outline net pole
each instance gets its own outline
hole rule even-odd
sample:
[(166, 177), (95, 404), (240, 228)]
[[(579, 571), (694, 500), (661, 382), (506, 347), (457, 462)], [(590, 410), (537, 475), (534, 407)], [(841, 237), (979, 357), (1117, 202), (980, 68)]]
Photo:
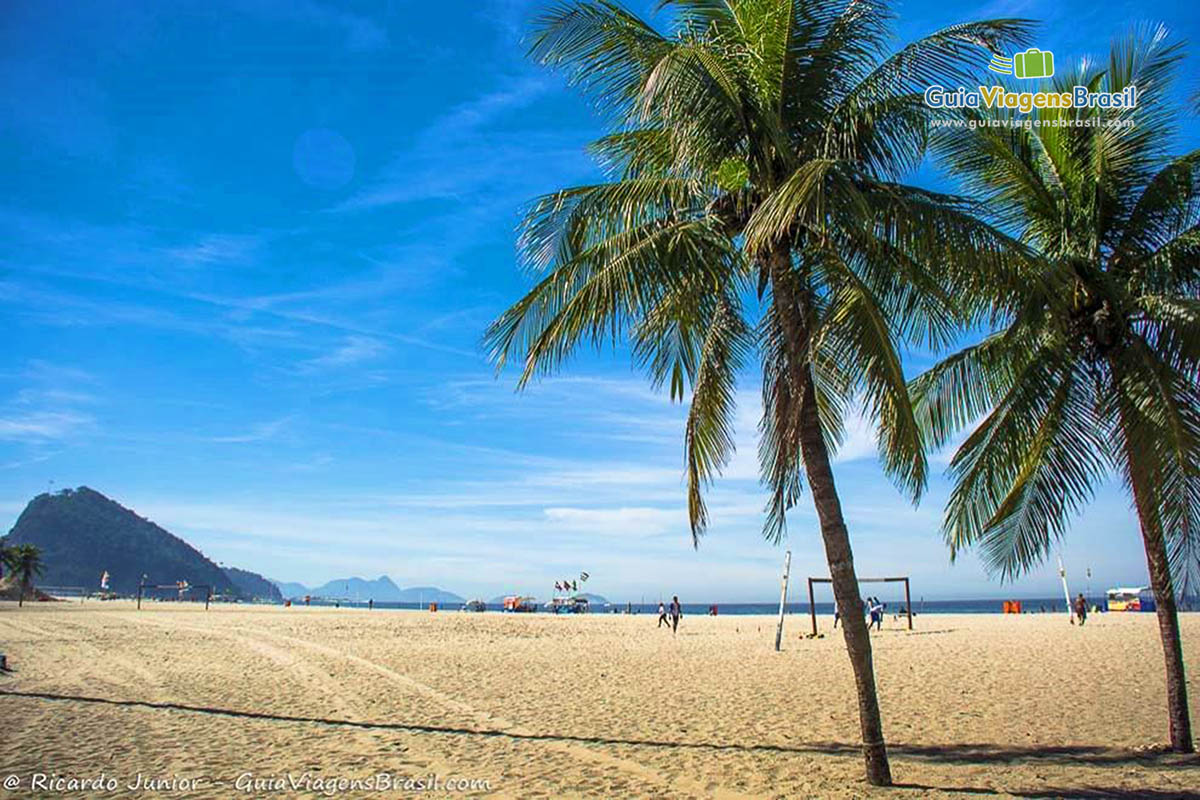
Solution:
[(812, 628), (812, 634), (815, 638), (817, 634), (817, 624), (815, 610), (814, 587), (814, 581), (810, 576), (808, 579), (808, 594), (810, 609), (810, 613)]
[(790, 563), (791, 555), (790, 550), (785, 553), (784, 567), (783, 571), (777, 631), (775, 642), (775, 650), (780, 652), (784, 620), (785, 608), (790, 568)]
[(904, 578), (905, 596), (905, 606), (907, 614), (908, 626), (908, 630), (913, 630), (913, 626), (911, 604), (910, 583), (908, 577)]
[(1066, 609), (1070, 621), (1074, 623), (1074, 613), (1072, 607), (1070, 595), (1067, 582), (1065, 569), (1063, 565), (1061, 553), (1058, 556), (1058, 569), (1063, 588), (1066, 605)]

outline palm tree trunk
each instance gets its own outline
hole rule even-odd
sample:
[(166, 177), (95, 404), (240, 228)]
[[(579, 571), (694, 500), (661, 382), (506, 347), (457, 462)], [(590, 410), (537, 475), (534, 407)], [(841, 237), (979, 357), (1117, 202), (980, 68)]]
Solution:
[(813, 382), (810, 377), (805, 384), (801, 412), (801, 447), (807, 476), (822, 534), (835, 598), (839, 608), (844, 609), (842, 631), (854, 672), (858, 698), (861, 733), (868, 783), (885, 787), (892, 782), (877, 697), (869, 632), (864, 617), (848, 532), (843, 516), (826, 445), (820, 428)]
[(1179, 630), (1176, 601), (1166, 544), (1156, 511), (1139, 477), (1131, 475), (1131, 484), (1145, 548), (1151, 585), (1155, 597), (1157, 621), (1165, 659), (1170, 741), (1172, 751), (1183, 753), (1194, 752), (1190, 721), (1181, 637)]
[(788, 342), (790, 380), (799, 395), (797, 437), (825, 548), (834, 596), (842, 614), (844, 639), (855, 677), (867, 781), (870, 785), (889, 786), (892, 781), (882, 726), (875, 682), (869, 630), (865, 622), (850, 542), (818, 413), (815, 385), (808, 359), (810, 320), (806, 288), (803, 284), (797, 285), (791, 273), (791, 252), (785, 245), (775, 249), (769, 257), (773, 296)]

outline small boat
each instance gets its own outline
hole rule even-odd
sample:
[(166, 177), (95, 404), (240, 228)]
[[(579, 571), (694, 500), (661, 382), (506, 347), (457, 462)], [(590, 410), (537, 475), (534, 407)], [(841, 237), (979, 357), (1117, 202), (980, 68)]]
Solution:
[(472, 599), (463, 605), (461, 611), (472, 612), (483, 612), (487, 610), (486, 603), (480, 599)]

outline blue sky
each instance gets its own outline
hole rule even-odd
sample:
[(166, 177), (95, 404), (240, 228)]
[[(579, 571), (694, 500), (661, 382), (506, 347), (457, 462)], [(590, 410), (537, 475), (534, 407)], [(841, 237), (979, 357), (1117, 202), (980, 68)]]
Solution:
[[(693, 602), (772, 599), (783, 553), (760, 538), (762, 504), (753, 455), (758, 383), (748, 375), (739, 414), (739, 455), (710, 494), (713, 530), (696, 552), (687, 533), (682, 488), (682, 410), (651, 391), (621, 351), (581, 354), (567, 371), (516, 396), (512, 373), (495, 379), (478, 346), (483, 326), (528, 286), (514, 264), (513, 231), (521, 204), (539, 193), (597, 177), (581, 148), (601, 130), (582, 99), (524, 59), (519, 41), (533, 4), (521, 1), (337, 3), (317, 0), (168, 3), (58, 3), (11, 0), (0, 18), (0, 297), (0, 526), (6, 531), (30, 497), (47, 489), (88, 484), (188, 539), (216, 560), (310, 585), (350, 574), (437, 585), (471, 596), (522, 590), (546, 597), (554, 579), (588, 571), (592, 590), (623, 600), (674, 592)], [(917, 597), (1056, 594), (1054, 570), (1040, 569), (1011, 589), (989, 580), (971, 555), (952, 566), (937, 531), (947, 483), (939, 477), (919, 509), (912, 509), (880, 474), (869, 429), (858, 425), (835, 465), (861, 575), (909, 573)], [(1063, 61), (1099, 51), (1133, 20), (1162, 20), (1182, 37), (1200, 43), (1192, 6), (1072, 2), (992, 2), (974, 8), (930, 2), (902, 3), (898, 28), (906, 39), (951, 23), (994, 15), (1045, 19), (1039, 43)], [(1143, 582), (1146, 569), (1136, 528), (1121, 489), (1111, 485), (1073, 527), (1062, 554), (1078, 585), (1090, 565), (1095, 586)], [(795, 574), (826, 574), (813, 514), (804, 503), (790, 517)], [(1196, 54), (1180, 74), (1183, 89), (1196, 88)], [(1180, 147), (1199, 143), (1189, 118)]]

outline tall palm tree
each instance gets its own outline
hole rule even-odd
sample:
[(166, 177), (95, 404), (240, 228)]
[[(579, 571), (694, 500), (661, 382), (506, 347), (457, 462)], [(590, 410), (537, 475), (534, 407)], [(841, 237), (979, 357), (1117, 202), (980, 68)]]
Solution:
[(19, 580), (20, 586), (19, 607), (23, 605), (23, 600), (32, 590), (34, 577), (43, 573), (44, 569), (40, 549), (30, 543), (9, 548), (9, 563), (12, 571)]
[(3, 578), (5, 568), (10, 564), (11, 552), (10, 548), (5, 545), (1, 539), (0, 542), (0, 578)]
[[(1003, 49), (1024, 38), (1029, 26), (1018, 19), (955, 25), (888, 55), (890, 15), (886, 4), (872, 0), (669, 0), (672, 28), (666, 34), (609, 0), (578, 0), (554, 6), (535, 21), (531, 55), (585, 89), (612, 129), (591, 147), (608, 180), (555, 192), (532, 203), (524, 220), (518, 247), (523, 261), (538, 278), (531, 291), (491, 325), (486, 338), (499, 369), (513, 356), (524, 362), (519, 384), (557, 368), (579, 344), (629, 339), (635, 361), (679, 402), (692, 392), (684, 439), (688, 513), (694, 543), (709, 524), (702, 490), (730, 459), (736, 381), (753, 350), (761, 356), (763, 412), (759, 453), (763, 480), (770, 491), (764, 533), (775, 542), (786, 533), (786, 512), (799, 500), (802, 474), (809, 480), (837, 602), (842, 609), (862, 608), (852, 554), (831, 465), (850, 405), (858, 401), (877, 422), (883, 463), (898, 484), (915, 498), (925, 485), (926, 463), (897, 350), (901, 340), (944, 342), (955, 325), (952, 295), (973, 296), (974, 262), (1007, 252), (997, 233), (976, 221), (963, 202), (897, 182), (923, 158), (930, 120), (921, 95), (926, 83), (965, 80), (989, 49)], [(856, 680), (867, 780), (881, 786), (891, 781), (874, 681), (869, 635), (861, 614), (845, 614), (844, 636)]]
[(1173, 159), (1167, 155), (1173, 129), (1171, 101), (1164, 91), (1182, 51), (1161, 28), (1146, 28), (1114, 41), (1107, 62), (1085, 62), (1052, 80), (1054, 91), (1070, 91), (1074, 85), (1115, 92), (1136, 84), (1139, 104), (1133, 109), (1046, 109), (1036, 113), (1040, 127), (1001, 127), (991, 123), (1015, 118), (1010, 111), (967, 111), (975, 127), (956, 129), (938, 144), (947, 165), (993, 213), (996, 224), (1014, 232), (1029, 252), (1021, 271), (983, 283), (1000, 325), (998, 331), (947, 359), (913, 382), (914, 401), (935, 445), (979, 421), (951, 461), (955, 486), (946, 509), (944, 532), (952, 552), (978, 544), (986, 565), (1005, 580), (1042, 561), (1100, 482), (1115, 471), (1130, 491), (1143, 537), (1166, 663), (1171, 747), (1189, 753), (1193, 747), (1174, 591), (1196, 578), (1200, 542), (1200, 150)]

